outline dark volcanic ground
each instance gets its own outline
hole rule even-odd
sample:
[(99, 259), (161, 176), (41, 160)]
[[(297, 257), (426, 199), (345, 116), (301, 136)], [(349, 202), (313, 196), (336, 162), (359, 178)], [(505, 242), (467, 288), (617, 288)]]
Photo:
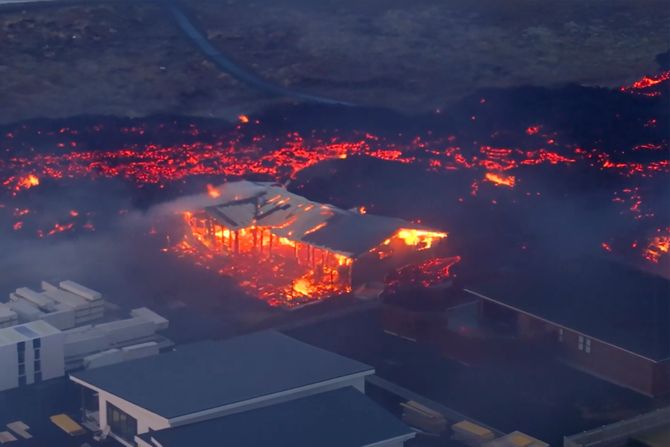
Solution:
[[(385, 107), (411, 114), (442, 108), (483, 87), (530, 85), (549, 86), (569, 82), (610, 86), (624, 84), (656, 69), (653, 56), (668, 49), (669, 0), (628, 1), (622, 0), (539, 2), (531, 0), (498, 1), (494, 0), (347, 1), (269, 0), (242, 1), (194, 0), (184, 3), (214, 44), (239, 64), (276, 83), (315, 94), (374, 107)], [(144, 116), (158, 113), (231, 118), (240, 113), (256, 112), (276, 103), (220, 72), (184, 37), (168, 14), (154, 2), (119, 1), (64, 5), (0, 6), (0, 98), (0, 123), (39, 117), (64, 117), (82, 114), (111, 114), (119, 116)]]

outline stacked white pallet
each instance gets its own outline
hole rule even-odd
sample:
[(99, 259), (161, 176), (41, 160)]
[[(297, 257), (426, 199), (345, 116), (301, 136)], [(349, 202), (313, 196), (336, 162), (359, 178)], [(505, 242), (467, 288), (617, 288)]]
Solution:
[(56, 303), (50, 298), (44, 295), (29, 288), (25, 287), (20, 287), (22, 288), (17, 288), (13, 294), (10, 294), (10, 299), (15, 300), (22, 299), (29, 302), (44, 312), (52, 312), (56, 310)]
[(58, 303), (61, 308), (68, 308), (74, 311), (75, 326), (80, 326), (101, 320), (104, 316), (104, 301), (101, 294), (72, 281), (63, 281), (59, 284), (60, 288), (44, 281), (42, 283), (43, 293)]
[(79, 327), (63, 332), (64, 336), (64, 345), (65, 357), (67, 361), (79, 358), (102, 351), (109, 349), (110, 345), (107, 339), (106, 334), (96, 329), (95, 326), (88, 325)]
[(169, 325), (169, 320), (168, 320), (150, 309), (145, 307), (133, 309), (130, 313), (132, 317), (136, 317), (141, 318), (145, 320), (150, 321), (155, 324), (156, 328), (155, 330), (158, 331), (167, 329)]
[(126, 343), (130, 341), (141, 340), (145, 339), (154, 335), (157, 329), (157, 325), (153, 322), (140, 317), (134, 317), (127, 319), (114, 321), (97, 325), (96, 328), (105, 334), (111, 345), (115, 346)]
[[(116, 349), (123, 351), (123, 358), (134, 358), (133, 355), (140, 355), (141, 350), (136, 353), (132, 348), (140, 349), (158, 350), (159, 346), (155, 341), (160, 338), (156, 332), (168, 328), (168, 320), (146, 308), (139, 308), (131, 311), (131, 318), (103, 323), (95, 325), (88, 325), (64, 331), (65, 357), (68, 364), (74, 365), (91, 356), (99, 353)], [(112, 357), (120, 354), (109, 353)]]
[(36, 319), (41, 319), (61, 330), (69, 329), (75, 326), (75, 319), (74, 310), (69, 307), (62, 305), (43, 292), (37, 292), (27, 287), (17, 288), (14, 293), (10, 294), (11, 301), (19, 306), (26, 303), (34, 307), (42, 313), (35, 314), (35, 318), (27, 321), (33, 321)]
[(18, 318), (17, 313), (13, 311), (9, 305), (4, 303), (0, 303), (0, 328), (10, 327), (18, 324)]
[(88, 356), (83, 359), (83, 365), (85, 369), (90, 369), (147, 357), (159, 354), (159, 345), (154, 342), (150, 342), (129, 346), (119, 349), (115, 348)]
[(11, 292), (10, 297), (10, 302), (8, 304), (12, 311), (16, 313), (20, 322), (29, 322), (41, 319), (45, 314), (36, 306), (30, 302), (22, 299)]

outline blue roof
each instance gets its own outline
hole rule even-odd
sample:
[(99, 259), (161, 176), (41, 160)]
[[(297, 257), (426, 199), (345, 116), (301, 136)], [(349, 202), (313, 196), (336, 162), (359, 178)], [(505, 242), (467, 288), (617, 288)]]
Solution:
[(353, 388), (349, 387), (244, 412), (230, 415), (194, 424), (144, 434), (139, 437), (150, 443), (152, 437), (164, 447), (183, 447), (195, 445), (226, 445), (228, 440), (237, 447), (289, 447), (308, 446), (331, 447), (360, 447), (412, 434), (411, 429), (402, 423), (387, 411)]
[(177, 347), (174, 352), (80, 372), (71, 375), (76, 378), (168, 419), (209, 409), (215, 408), (359, 373), (373, 373), (372, 367), (301, 342), (275, 331), (264, 331), (221, 341), (205, 341)]

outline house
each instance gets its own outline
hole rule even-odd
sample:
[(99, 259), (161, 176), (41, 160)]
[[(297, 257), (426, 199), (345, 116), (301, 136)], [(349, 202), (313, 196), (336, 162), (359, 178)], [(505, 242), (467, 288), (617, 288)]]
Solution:
[(237, 181), (224, 184), (215, 190), (216, 204), (184, 213), (189, 235), (215, 253), (226, 255), (234, 262), (234, 277), (252, 276), (257, 296), (278, 303), (320, 298), (347, 292), (370, 283), (381, 284), (388, 273), (401, 266), (424, 261), (435, 256), (436, 250), (448, 234), (401, 219), (367, 214), (354, 210), (344, 210), (331, 205), (314, 202), (288, 191), (282, 186), (266, 182)]
[(180, 447), (192, 445), (234, 445), (238, 447), (285, 447), (308, 446), (331, 447), (402, 447), (407, 440), (414, 437), (415, 433), (391, 414), (354, 388), (347, 387), (339, 389), (197, 423), (138, 435), (138, 447)]
[(503, 269), (465, 288), (466, 292), (480, 299), (480, 314), (499, 326), (506, 325), (519, 339), (546, 343), (554, 347), (559, 358), (574, 367), (605, 380), (650, 396), (662, 395), (670, 392), (670, 280), (629, 266), (603, 260), (587, 258), (553, 263), (545, 261)]
[(95, 422), (103, 433), (107, 433), (124, 445), (134, 445), (136, 435), (176, 427), (283, 402), (349, 386), (364, 392), (366, 376), (375, 373), (372, 367), (300, 342), (275, 331), (265, 331), (221, 341), (204, 341), (178, 347), (172, 352), (156, 356), (71, 374), (70, 379), (81, 386), (84, 418)]

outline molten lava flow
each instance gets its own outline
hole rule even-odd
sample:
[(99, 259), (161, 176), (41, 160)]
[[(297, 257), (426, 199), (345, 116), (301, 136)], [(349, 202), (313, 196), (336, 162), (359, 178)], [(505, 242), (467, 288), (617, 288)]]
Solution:
[[(666, 179), (670, 173), (670, 162), (667, 158), (668, 142), (660, 124), (665, 118), (657, 109), (642, 113), (638, 122), (630, 121), (630, 134), (637, 138), (624, 143), (607, 141), (601, 133), (577, 144), (574, 136), (561, 134), (549, 124), (551, 120), (538, 116), (512, 128), (490, 129), (490, 135), (452, 129), (441, 134), (435, 129), (416, 134), (375, 134), (367, 130), (312, 129), (299, 132), (268, 130), (244, 114), (230, 128), (213, 130), (206, 125), (173, 121), (136, 121), (112, 131), (107, 123), (84, 124), (79, 128), (60, 126), (49, 129), (25, 123), (0, 133), (0, 148), (4, 154), (0, 162), (0, 194), (18, 203), (8, 205), (8, 209), (22, 207), (18, 201), (46, 190), (40, 184), (85, 179), (118, 178), (142, 187), (177, 185), (197, 176), (211, 182), (214, 178), (249, 177), (281, 182), (294, 179), (300, 172), (323, 162), (363, 157), (411, 165), (434, 175), (461, 171), (463, 181), (458, 203), (473, 202), (526, 204), (546, 197), (532, 186), (535, 178), (552, 178), (548, 173), (581, 172), (603, 180), (613, 201), (623, 205), (622, 210), (636, 224), (649, 223), (620, 245), (612, 234), (601, 234), (591, 245), (596, 248), (602, 240), (609, 240), (615, 253), (622, 244), (628, 247), (632, 239), (648, 241), (649, 232), (667, 225), (652, 207), (656, 184), (650, 182)], [(670, 70), (655, 76), (647, 76), (620, 89), (627, 94), (655, 96), (665, 92), (670, 81)], [(24, 229), (36, 227), (31, 221), (36, 213), (20, 219)], [(47, 226), (41, 235), (64, 233)], [(77, 223), (77, 228), (93, 228), (93, 222)], [(639, 242), (636, 257), (645, 249), (645, 243)], [(640, 98), (645, 103), (656, 104), (656, 98)], [(217, 192), (210, 184), (207, 192), (215, 198)], [(493, 197), (487, 183), (498, 186)], [(487, 108), (493, 101), (489, 98), (480, 105)], [(654, 254), (642, 254), (653, 263)], [(485, 122), (478, 113), (477, 126)], [(116, 146), (105, 142), (121, 140)], [(652, 252), (664, 252), (652, 247)]]
[(670, 80), (670, 70), (667, 71), (663, 72), (656, 76), (645, 76), (630, 85), (621, 87), (620, 91), (628, 93), (637, 93), (649, 96), (657, 96), (661, 93), (657, 91), (649, 91), (650, 88), (661, 84)]

